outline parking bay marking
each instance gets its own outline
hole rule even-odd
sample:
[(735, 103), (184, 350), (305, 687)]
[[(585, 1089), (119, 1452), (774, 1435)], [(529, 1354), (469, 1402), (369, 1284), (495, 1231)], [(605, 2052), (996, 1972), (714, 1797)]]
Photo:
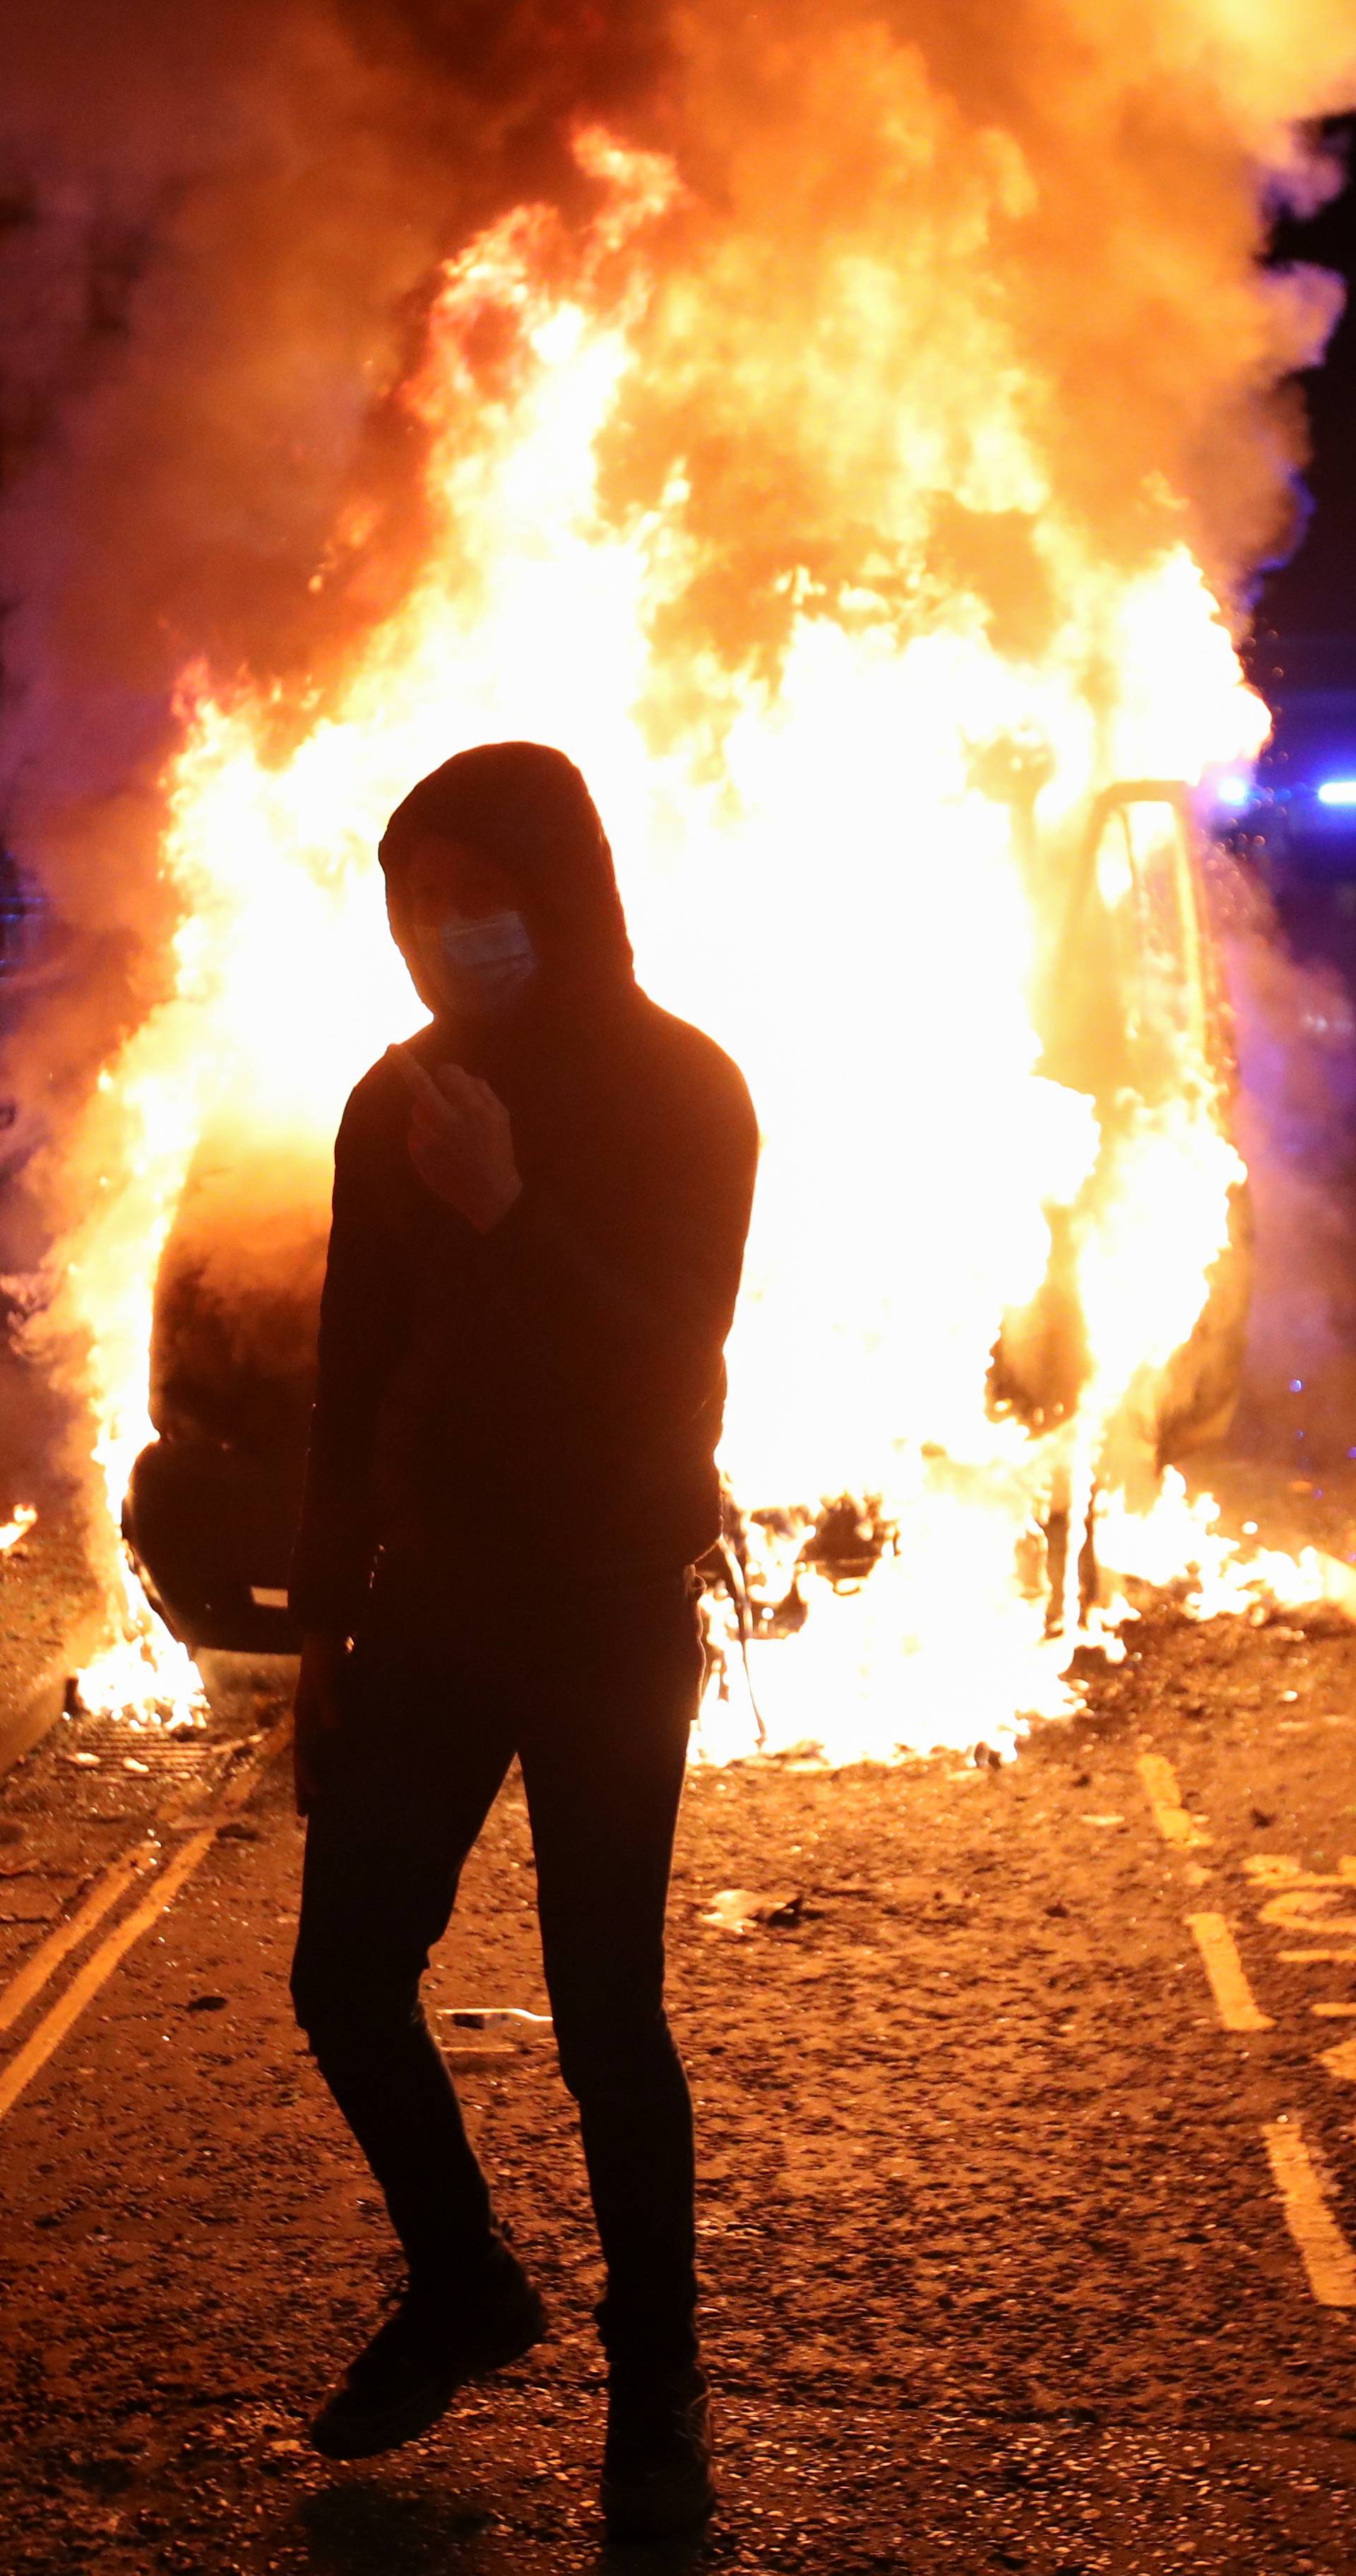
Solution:
[[(1324, 2306), (1356, 2308), (1356, 2258), (1328, 2202), (1322, 2182), (1305, 2143), (1299, 2118), (1292, 2116), (1263, 2124), (1262, 2136), (1286, 2224), (1300, 2254), (1313, 2297)], [(1188, 1918), (1224, 2028), (1236, 2031), (1265, 2031), (1275, 2024), (1255, 2003), (1238, 1949), (1224, 1916), (1199, 1912)], [(1136, 1763), (1158, 1828), (1168, 1842), (1187, 1852), (1210, 1843), (1213, 1838), (1183, 1806), (1175, 1772), (1166, 1757), (1149, 1753)], [(1288, 1962), (1314, 1964), (1351, 1960), (1352, 1951), (1286, 1950), (1279, 1955)], [(1262, 1912), (1283, 1923), (1325, 1908), (1274, 1902)], [(1356, 2076), (1356, 2042), (1325, 2052), (1325, 2064), (1335, 2073), (1334, 2059), (1352, 2057), (1351, 2073)], [(1276, 1876), (1290, 1877), (1290, 1868), (1283, 1863)]]
[(1262, 2135), (1287, 2224), (1301, 2256), (1313, 2295), (1320, 2304), (1339, 2307), (1356, 2307), (1356, 2258), (1330, 2209), (1321, 2180), (1305, 2144), (1300, 2120), (1293, 2116), (1265, 2124)]
[[(221, 1828), (249, 1796), (290, 1734), (290, 1718), (270, 1730), (253, 1761), (240, 1766), (221, 1794), (215, 1814), (192, 1833), (155, 1877), (145, 1898), (110, 1931), (0, 2074), (0, 2117), (1, 2121), (138, 1939), (161, 1917), (216, 1840)], [(137, 1873), (133, 1854), (101, 1880), (83, 1909), (86, 1930), (109, 1909)], [(35, 1985), (32, 1974), (42, 1957), (41, 1951), (13, 1983), (28, 1975), (27, 2002), (60, 1960), (53, 1956)], [(73, 1933), (60, 1956), (74, 1946), (76, 1916), (66, 1928)]]
[(1239, 1951), (1224, 1916), (1215, 1913), (1193, 1913), (1185, 1919), (1198, 1947), (1223, 2028), (1236, 2032), (1261, 2032), (1275, 2027), (1272, 2017), (1262, 2012), (1253, 1997)]
[(1214, 1838), (1184, 1807), (1175, 1771), (1166, 1757), (1149, 1751), (1138, 1757), (1137, 1766), (1156, 1823), (1165, 1840), (1179, 1848), (1192, 1849), (1208, 1846)]

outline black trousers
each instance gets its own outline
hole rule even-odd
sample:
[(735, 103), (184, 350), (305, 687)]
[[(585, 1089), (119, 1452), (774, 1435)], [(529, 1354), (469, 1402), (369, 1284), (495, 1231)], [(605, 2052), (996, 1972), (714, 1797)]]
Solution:
[(380, 2184), (414, 2280), (455, 2289), (494, 2239), (491, 2203), (444, 2060), (423, 2015), (419, 1982), (453, 1909), (460, 1872), (516, 1754), (521, 1764), (533, 1840), (543, 1958), (562, 2076), (578, 2105), (589, 2180), (608, 2278), (599, 2320), (612, 2359), (669, 2366), (694, 2354), (693, 2124), (687, 2082), (664, 2015), (664, 1921), (674, 1831), (703, 1665), (692, 1579), (686, 1572), (491, 1610), (482, 1599), (458, 1609), (380, 1570), (371, 1611), (349, 1657), (342, 1724), (326, 1745), (320, 1795), (308, 1821), (301, 1915), (291, 1986), (298, 2018), (333, 2094)]

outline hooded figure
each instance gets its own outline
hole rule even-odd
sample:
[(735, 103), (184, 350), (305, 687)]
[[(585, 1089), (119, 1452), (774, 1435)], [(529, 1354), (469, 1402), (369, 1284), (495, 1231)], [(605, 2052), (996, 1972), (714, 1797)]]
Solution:
[(638, 989), (607, 839), (581, 775), (562, 754), (527, 742), (463, 751), (413, 788), (381, 841), (391, 928), (433, 1019), (359, 1082), (340, 1127), (308, 1477), (290, 1598), (306, 1637), (297, 1710), (299, 1804), (310, 1817), (294, 1996), (317, 2059), (381, 2183), (409, 2264), (409, 2293), (316, 2421), (312, 2436), (330, 2455), (359, 2456), (426, 2431), (468, 2373), (525, 2350), (543, 2329), (539, 2300), (500, 2233), (418, 1996), (429, 1946), (447, 1926), (459, 1871), (515, 1755), (520, 1759), (535, 1847), (544, 1961), (563, 2073), (576, 2098), (609, 2282), (599, 2315), (611, 2369), (603, 2500), (616, 2530), (641, 2534), (682, 2527), (710, 2506), (709, 2444), (694, 2333), (691, 2106), (663, 2009), (663, 1921), (674, 1823), (702, 1668), (691, 1567), (718, 1536), (724, 1342), (735, 1306), (757, 1154), (756, 1123), (740, 1073), (708, 1038), (660, 1009)]
[[(394, 813), (381, 845), (391, 928), (434, 1020), (408, 1050), (430, 1074), (452, 1064), (486, 1081), (508, 1111), (522, 1194), (483, 1237), (421, 1182), (406, 1151), (411, 1091), (389, 1054), (356, 1087), (337, 1137), (333, 1226), (321, 1323), (319, 1388), (290, 1601), (302, 1628), (351, 1634), (370, 1585), (376, 1550), (425, 1560), (441, 1595), (493, 1588), (514, 1600), (566, 1577), (671, 1569), (701, 1557), (719, 1533), (715, 1456), (725, 1395), (722, 1351), (737, 1293), (757, 1153), (756, 1124), (740, 1074), (710, 1039), (656, 1007), (637, 987), (609, 846), (581, 774), (560, 753), (523, 742), (464, 751), (422, 781)], [(492, 859), (513, 888), (536, 962), (530, 979), (504, 1010), (454, 1017), (435, 987), (410, 904), (411, 856), (428, 840), (465, 844)]]
[(551, 984), (601, 987), (633, 984), (632, 957), (608, 840), (581, 773), (562, 753), (531, 743), (486, 744), (456, 755), (419, 783), (393, 813), (380, 845), (393, 935), (409, 960), (412, 932), (403, 892), (405, 863), (422, 835), (467, 843), (497, 861), (517, 891)]

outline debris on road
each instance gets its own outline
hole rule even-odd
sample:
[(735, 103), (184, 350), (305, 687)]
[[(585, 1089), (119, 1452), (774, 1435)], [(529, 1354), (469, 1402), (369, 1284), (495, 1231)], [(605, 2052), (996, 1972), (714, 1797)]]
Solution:
[(698, 1918), (702, 1923), (740, 1936), (761, 1925), (788, 1925), (801, 1919), (805, 1902), (803, 1891), (763, 1893), (744, 1888), (733, 1888), (718, 1892)]

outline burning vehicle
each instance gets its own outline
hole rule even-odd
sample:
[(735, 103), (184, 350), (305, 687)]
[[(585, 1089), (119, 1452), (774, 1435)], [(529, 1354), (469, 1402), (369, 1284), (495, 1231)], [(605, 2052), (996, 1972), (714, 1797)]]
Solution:
[[(1063, 1624), (1071, 1543), (1083, 1612), (1096, 1592), (1092, 1510), (1098, 1480), (1146, 1478), (1226, 1428), (1236, 1392), (1249, 1297), (1249, 1213), (1242, 1166), (1229, 1188), (1228, 1230), (1191, 1333), (1147, 1386), (1131, 1386), (1100, 1424), (1077, 1503), (1066, 1442), (1095, 1372), (1077, 1282), (1078, 1250), (1137, 1125), (1183, 1103), (1226, 1138), (1235, 1073), (1228, 1012), (1209, 917), (1203, 855), (1188, 791), (1177, 782), (1135, 781), (1111, 786), (1096, 798), (1054, 904), (1042, 888), (1051, 934), (1036, 974), (1042, 1077), (1092, 1104), (1101, 1143), (1081, 1189), (1051, 1224), (1048, 1264), (1033, 1297), (997, 1320), (987, 1388), (990, 1414), (1019, 1422), (1039, 1469), (1032, 1487), (1046, 1554), (1033, 1579), (1045, 1587), (1050, 1628)], [(287, 1564), (300, 1501), (327, 1225), (327, 1164), (233, 1145), (229, 1132), (200, 1142), (159, 1264), (151, 1348), (151, 1415), (157, 1436), (136, 1457), (124, 1506), (123, 1531), (151, 1599), (189, 1649), (287, 1650), (297, 1642), (286, 1604)], [(805, 1618), (804, 1582), (857, 1589), (900, 1538), (881, 1496), (788, 1497), (746, 1513), (730, 1491), (725, 1539), (706, 1571), (735, 1603), (742, 1636), (786, 1637)], [(985, 784), (1001, 779), (1024, 869), (1037, 879), (1048, 866), (1033, 813), (1042, 773), (1025, 745), (989, 752)]]
[[(1116, 1628), (1123, 1582), (1194, 1580), (1203, 1535), (1172, 1464), (1226, 1422), (1238, 1377), (1250, 1268), (1247, 1177), (1232, 1135), (1233, 1060), (1198, 824), (1213, 780), (1250, 771), (1270, 722), (1236, 650), (1276, 452), (1248, 407), (1319, 329), (1318, 306), (1272, 272), (1258, 302), (1254, 126), (1216, 119), (1230, 249), (1212, 220), (1186, 263), (1182, 206), (1153, 183), (1105, 188), (1109, 136), (1063, 120), (1083, 175), (1065, 191), (1036, 111), (1000, 135), (992, 102), (871, 22), (768, 54), (756, 117), (719, 51), (691, 60), (662, 150), (581, 115), (561, 137), (570, 166), (439, 242), (373, 379), (393, 444), (354, 448), (343, 493), (297, 539), (316, 637), (281, 668), (266, 637), (174, 661), (175, 708), (143, 853), (160, 941), (71, 1130), (32, 1163), (55, 1256), (25, 1307), (27, 1343), (79, 1388), (103, 1489), (132, 1551), (119, 1627), (136, 1669), (110, 1672), (99, 1706), (154, 1700), (167, 1641), (136, 1574), (182, 1642), (258, 1649), (290, 1643), (284, 1588), (302, 1470), (335, 1128), (353, 1082), (420, 1014), (381, 917), (376, 838), (409, 781), (470, 742), (516, 737), (562, 744), (587, 776), (612, 837), (641, 984), (736, 1058), (759, 1111), (763, 1150), (742, 1295), (729, 1344), (728, 1529), (708, 1601), (726, 1667), (702, 1717), (712, 1759), (809, 1744), (834, 1761), (1005, 1741), (1076, 1704), (1075, 1650)], [(1116, 362), (1070, 291), (1093, 221)], [(1164, 166), (1195, 170), (1199, 133), (1163, 82)], [(1210, 341), (1223, 373), (1198, 374), (1199, 316), (1227, 288), (1239, 327)], [(764, 60), (753, 19), (730, 42)]]

